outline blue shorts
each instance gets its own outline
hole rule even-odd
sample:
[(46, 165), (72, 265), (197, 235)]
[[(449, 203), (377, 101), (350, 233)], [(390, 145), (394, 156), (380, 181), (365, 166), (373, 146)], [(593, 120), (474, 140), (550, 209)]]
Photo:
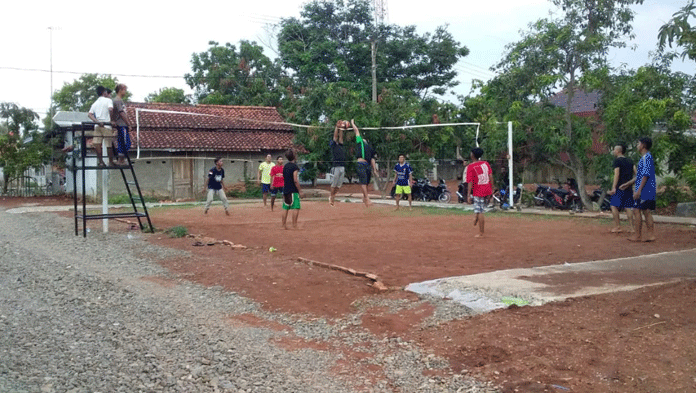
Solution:
[(271, 196), (277, 196), (278, 193), (283, 194), (283, 187), (272, 187), (270, 191)]
[(633, 208), (635, 203), (633, 199), (633, 195), (632, 191), (627, 189), (628, 190), (616, 190), (616, 193), (611, 197), (610, 204), (611, 206), (619, 208)]
[(359, 180), (359, 184), (364, 185), (369, 185), (371, 178), (371, 170), (370, 164), (366, 162), (358, 161), (356, 166), (356, 170)]
[(641, 210), (650, 210), (654, 211), (656, 208), (656, 201), (654, 200), (635, 200), (634, 203), (634, 208)]
[(270, 191), (270, 184), (268, 184), (262, 183), (262, 193), (269, 193)]

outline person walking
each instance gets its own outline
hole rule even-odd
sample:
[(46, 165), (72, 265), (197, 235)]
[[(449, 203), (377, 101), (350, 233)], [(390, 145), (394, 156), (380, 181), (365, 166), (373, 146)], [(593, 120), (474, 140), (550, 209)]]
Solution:
[(284, 181), (283, 192), (283, 205), (282, 226), (284, 229), (288, 229), (286, 224), (289, 210), (292, 210), (292, 225), (294, 229), (296, 229), (298, 220), (299, 212), (301, 208), (300, 202), (301, 190), (299, 179), (299, 168), (295, 162), (296, 158), (295, 154), (293, 150), (287, 150), (286, 157), (289, 162), (283, 166), (283, 177)]
[(274, 202), (278, 193), (283, 194), (284, 181), (283, 172), (283, 157), (278, 155), (276, 163), (271, 169), (270, 175), (272, 180), (270, 194), (271, 198), (270, 202), (271, 210), (272, 212), (274, 208)]
[(404, 194), (408, 196), (409, 210), (412, 210), (412, 195), (410, 186), (413, 182), (413, 178), (412, 175), (413, 171), (409, 163), (406, 162), (404, 153), (398, 156), (398, 162), (393, 169), (395, 173), (393, 182), (395, 185), (395, 192), (396, 210), (399, 210), (399, 202)]
[(335, 205), (335, 196), (342, 185), (344, 180), (346, 161), (343, 135), (350, 123), (347, 121), (339, 120), (335, 127), (333, 138), (329, 143), (332, 155), (332, 165), (331, 172), (332, 178), (331, 187), (331, 191), (329, 199), (331, 207)]
[(636, 174), (636, 168), (631, 159), (624, 156), (626, 151), (626, 146), (622, 144), (617, 144), (614, 148), (612, 152), (616, 158), (613, 163), (614, 170), (612, 188), (606, 193), (612, 196), (610, 203), (614, 222), (614, 227), (609, 231), (613, 233), (619, 233), (623, 231), (620, 224), (620, 209), (625, 209), (630, 230), (633, 233), (633, 208), (634, 204), (633, 199), (633, 194), (629, 187), (633, 184)]
[(270, 173), (273, 166), (272, 158), (271, 154), (267, 154), (265, 161), (259, 165), (258, 174), (258, 178), (262, 188), (264, 206), (267, 206), (267, 198), (270, 191), (271, 183), (271, 177)]
[(230, 214), (228, 210), (229, 204), (225, 194), (227, 190), (224, 184), (225, 171), (222, 167), (223, 163), (223, 158), (215, 158), (215, 166), (209, 170), (205, 186), (203, 192), (207, 192), (207, 200), (205, 206), (204, 214), (207, 214), (216, 193), (223, 204), (225, 210), (225, 214), (229, 216)]
[(493, 181), (493, 176), (491, 167), (489, 163), (480, 159), (482, 158), (484, 151), (479, 147), (472, 149), (470, 156), (471, 162), (466, 169), (466, 180), (468, 184), (467, 199), (469, 204), (472, 204), (472, 194), (473, 196), (474, 211), (475, 215), (474, 226), (478, 224), (479, 232), (475, 237), (478, 238), (484, 238), (484, 233), (485, 223), (484, 212), (486, 197), (492, 195), (493, 191), (492, 187)]
[[(652, 139), (645, 137), (640, 139), (637, 146), (641, 156), (637, 166), (635, 182), (635, 187), (633, 195), (634, 203), (634, 234), (628, 238), (629, 241), (638, 242), (642, 241), (647, 242), (652, 242), (656, 240), (654, 229), (654, 224), (652, 212), (656, 209), (656, 184), (654, 160), (650, 151), (652, 144)], [(644, 218), (646, 226), (645, 239), (642, 238), (642, 219)]]

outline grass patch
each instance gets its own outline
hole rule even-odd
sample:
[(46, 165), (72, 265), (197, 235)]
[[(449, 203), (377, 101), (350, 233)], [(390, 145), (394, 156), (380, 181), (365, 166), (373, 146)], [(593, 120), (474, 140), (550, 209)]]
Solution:
[(188, 233), (188, 229), (186, 227), (182, 226), (175, 226), (165, 231), (170, 237), (175, 238), (180, 238), (184, 237), (189, 234)]

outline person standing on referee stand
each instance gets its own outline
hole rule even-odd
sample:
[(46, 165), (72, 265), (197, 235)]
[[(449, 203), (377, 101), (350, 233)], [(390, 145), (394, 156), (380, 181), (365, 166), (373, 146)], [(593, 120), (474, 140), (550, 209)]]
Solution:
[(283, 173), (283, 157), (278, 155), (276, 163), (271, 169), (270, 175), (272, 180), (270, 193), (271, 197), (270, 204), (272, 212), (274, 208), (274, 204), (277, 194), (279, 193), (283, 195), (284, 180)]
[(367, 187), (370, 183), (372, 172), (377, 170), (377, 167), (375, 159), (375, 152), (369, 144), (367, 140), (361, 137), (360, 132), (353, 119), (352, 118), (351, 124), (356, 136), (357, 148), (357, 161), (356, 172), (357, 172), (363, 195), (363, 201), (366, 207), (371, 206), (371, 201), (369, 200)]
[(92, 144), (96, 154), (98, 166), (103, 167), (107, 166), (103, 160), (102, 151), (102, 144), (106, 143), (109, 166), (112, 165), (114, 159), (112, 149), (114, 132), (111, 126), (111, 112), (113, 109), (113, 103), (110, 97), (111, 90), (100, 85), (96, 89), (98, 97), (96, 101), (91, 106), (88, 113), (88, 117), (95, 123)]
[(297, 224), (299, 213), (301, 207), (300, 203), (301, 189), (299, 179), (299, 168), (295, 161), (296, 157), (294, 151), (290, 149), (286, 153), (286, 158), (288, 159), (288, 163), (284, 165), (283, 170), (284, 187), (283, 188), (283, 202), (282, 227), (287, 230), (287, 218), (289, 210), (293, 210), (292, 217), (292, 225), (294, 229), (297, 229)]
[(634, 232), (633, 225), (633, 196), (630, 187), (634, 182), (636, 174), (636, 168), (631, 159), (624, 156), (626, 150), (626, 146), (622, 144), (617, 144), (614, 148), (612, 152), (616, 158), (613, 163), (614, 172), (612, 189), (606, 193), (612, 196), (610, 203), (614, 222), (614, 227), (609, 232), (616, 233), (622, 232), (620, 222), (619, 209), (626, 209), (627, 220), (629, 224), (630, 232)]
[(222, 169), (223, 162), (223, 158), (216, 158), (214, 167), (210, 169), (203, 192), (207, 192), (207, 199), (204, 212), (206, 215), (213, 201), (215, 193), (222, 202), (225, 210), (225, 214), (229, 216), (230, 214), (228, 210), (229, 206), (225, 193), (227, 189), (224, 185), (223, 178), (224, 180), (225, 174), (223, 167)]
[(329, 198), (331, 207), (335, 205), (335, 196), (342, 185), (344, 180), (346, 161), (343, 136), (345, 130), (349, 127), (349, 122), (341, 120), (339, 120), (335, 127), (333, 138), (329, 143), (332, 154), (332, 166), (331, 170), (332, 178), (330, 198)]
[(119, 84), (115, 86), (116, 97), (113, 101), (112, 124), (117, 128), (116, 136), (117, 154), (118, 158), (117, 165), (121, 166), (126, 165), (126, 156), (131, 146), (131, 142), (129, 134), (129, 122), (127, 116), (125, 104), (123, 100), (127, 92), (127, 86), (124, 84)]
[(258, 176), (259, 182), (262, 188), (264, 206), (267, 206), (267, 197), (271, 187), (271, 177), (270, 173), (273, 166), (271, 154), (267, 154), (265, 161), (260, 164), (258, 171)]
[(401, 153), (398, 157), (398, 162), (393, 169), (395, 173), (393, 182), (396, 186), (395, 193), (396, 210), (399, 210), (399, 202), (403, 194), (408, 194), (409, 210), (412, 210), (412, 195), (410, 186), (413, 182), (413, 177), (412, 175), (413, 171), (409, 164), (405, 160), (405, 155)]
[(481, 238), (484, 236), (484, 229), (485, 225), (484, 212), (486, 197), (493, 195), (492, 183), (493, 185), (493, 176), (491, 167), (489, 163), (480, 159), (483, 154), (483, 150), (479, 147), (472, 149), (470, 157), (471, 162), (466, 169), (466, 180), (468, 184), (467, 199), (469, 204), (472, 204), (472, 194), (473, 196), (474, 211), (475, 215), (474, 226), (479, 225), (479, 233), (474, 237)]

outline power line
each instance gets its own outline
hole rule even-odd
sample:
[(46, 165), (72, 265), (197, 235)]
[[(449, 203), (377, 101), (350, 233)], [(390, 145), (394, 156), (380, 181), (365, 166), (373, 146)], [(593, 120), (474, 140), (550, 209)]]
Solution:
[[(185, 77), (183, 75), (179, 76), (167, 75), (142, 75), (126, 74), (104, 73), (100, 73), (103, 74), (125, 77), (159, 78), (182, 79)], [(0, 66), (0, 70), (26, 71), (29, 72), (39, 72), (50, 73), (52, 70), (33, 68), (9, 67), (4, 66)], [(53, 70), (52, 73), (67, 74), (77, 74), (75, 75), (91, 74), (91, 72), (65, 71), (59, 71)]]

